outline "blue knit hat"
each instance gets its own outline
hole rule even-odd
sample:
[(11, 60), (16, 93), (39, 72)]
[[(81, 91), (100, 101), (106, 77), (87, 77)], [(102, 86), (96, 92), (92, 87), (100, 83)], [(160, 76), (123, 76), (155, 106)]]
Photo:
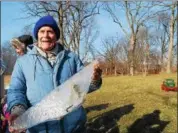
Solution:
[(49, 16), (45, 16), (39, 19), (36, 24), (34, 28), (34, 36), (37, 40), (38, 39), (38, 35), (37, 37), (39, 29), (44, 26), (48, 26), (52, 28), (54, 31), (56, 35), (57, 41), (59, 39), (60, 35), (60, 31), (58, 26), (56, 22), (52, 16), (48, 15)]

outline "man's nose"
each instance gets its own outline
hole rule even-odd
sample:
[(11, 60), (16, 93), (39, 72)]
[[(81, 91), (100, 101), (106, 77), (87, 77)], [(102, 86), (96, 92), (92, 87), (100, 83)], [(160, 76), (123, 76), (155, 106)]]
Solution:
[(44, 32), (44, 37), (48, 37), (48, 32)]

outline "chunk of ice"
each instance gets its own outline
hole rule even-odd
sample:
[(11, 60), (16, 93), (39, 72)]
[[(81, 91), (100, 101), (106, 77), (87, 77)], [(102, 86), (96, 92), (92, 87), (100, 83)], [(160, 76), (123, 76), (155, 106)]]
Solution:
[(12, 128), (13, 128), (17, 130), (24, 130), (39, 124), (43, 122), (54, 120), (59, 120), (67, 114), (80, 107), (84, 100), (84, 98), (87, 93), (89, 89), (89, 85), (90, 85), (93, 72), (93, 65), (99, 62), (96, 60), (91, 63), (85, 67), (62, 84), (56, 88), (48, 95), (38, 103), (34, 106), (30, 108), (16, 119), (13, 123)]

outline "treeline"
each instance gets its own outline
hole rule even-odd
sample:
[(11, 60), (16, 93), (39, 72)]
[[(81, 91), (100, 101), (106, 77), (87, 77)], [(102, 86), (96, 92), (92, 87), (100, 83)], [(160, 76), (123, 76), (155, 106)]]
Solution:
[[(159, 2), (126, 1), (105, 2), (91, 1), (62, 1), (48, 2), (44, 1), (36, 2), (29, 1), (31, 2), (24, 2), (24, 12), (28, 14), (27, 19), (32, 18), (37, 18), (49, 14), (55, 17), (58, 22), (60, 30), (60, 43), (64, 45), (66, 48), (71, 50), (78, 54), (83, 61), (86, 62), (90, 59), (98, 58), (102, 58), (102, 65), (104, 74), (109, 75), (121, 75), (127, 74), (131, 75), (138, 74), (142, 74), (146, 75), (150, 73), (159, 73), (165, 71), (168, 73), (176, 71), (177, 61), (176, 54), (177, 56), (176, 40), (176, 32), (177, 9), (176, 11), (177, 2), (173, 1)], [(103, 39), (101, 48), (97, 49), (95, 46), (95, 41), (97, 38), (99, 33), (96, 22), (96, 15), (107, 14), (111, 16), (107, 19), (111, 19), (117, 25), (118, 31), (121, 30), (124, 35), (111, 35)], [(10, 48), (3, 48), (4, 53), (3, 57), (8, 65), (9, 70), (6, 73), (10, 73), (12, 69), (14, 61), (16, 57)], [(29, 26), (25, 27), (23, 33), (28, 33), (33, 28)]]
[(10, 75), (12, 72), (13, 68), (15, 64), (15, 62), (17, 58), (17, 56), (14, 49), (12, 48), (9, 42), (8, 42), (4, 43), (4, 44), (1, 50), (1, 56), (3, 59), (4, 63), (6, 67), (5, 73), (6, 75)]

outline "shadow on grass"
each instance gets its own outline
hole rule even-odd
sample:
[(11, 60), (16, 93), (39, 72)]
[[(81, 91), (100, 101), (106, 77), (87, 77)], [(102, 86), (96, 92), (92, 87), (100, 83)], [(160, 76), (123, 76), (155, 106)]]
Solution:
[(108, 103), (106, 104), (102, 104), (89, 107), (85, 108), (85, 109), (88, 114), (91, 110), (92, 111), (96, 110), (99, 111), (107, 108), (109, 104)]
[(160, 120), (160, 116), (159, 116), (161, 112), (159, 111), (161, 110), (154, 110), (152, 113), (144, 115), (143, 117), (136, 120), (128, 129), (128, 133), (161, 133), (169, 122), (170, 121), (164, 121)]
[(95, 118), (91, 119), (87, 124), (87, 133), (119, 133), (119, 128), (117, 123), (120, 118), (125, 115), (131, 112), (134, 108), (133, 104), (128, 104), (130, 105), (126, 105), (122, 107), (118, 108), (115, 109), (107, 112), (100, 115)]

